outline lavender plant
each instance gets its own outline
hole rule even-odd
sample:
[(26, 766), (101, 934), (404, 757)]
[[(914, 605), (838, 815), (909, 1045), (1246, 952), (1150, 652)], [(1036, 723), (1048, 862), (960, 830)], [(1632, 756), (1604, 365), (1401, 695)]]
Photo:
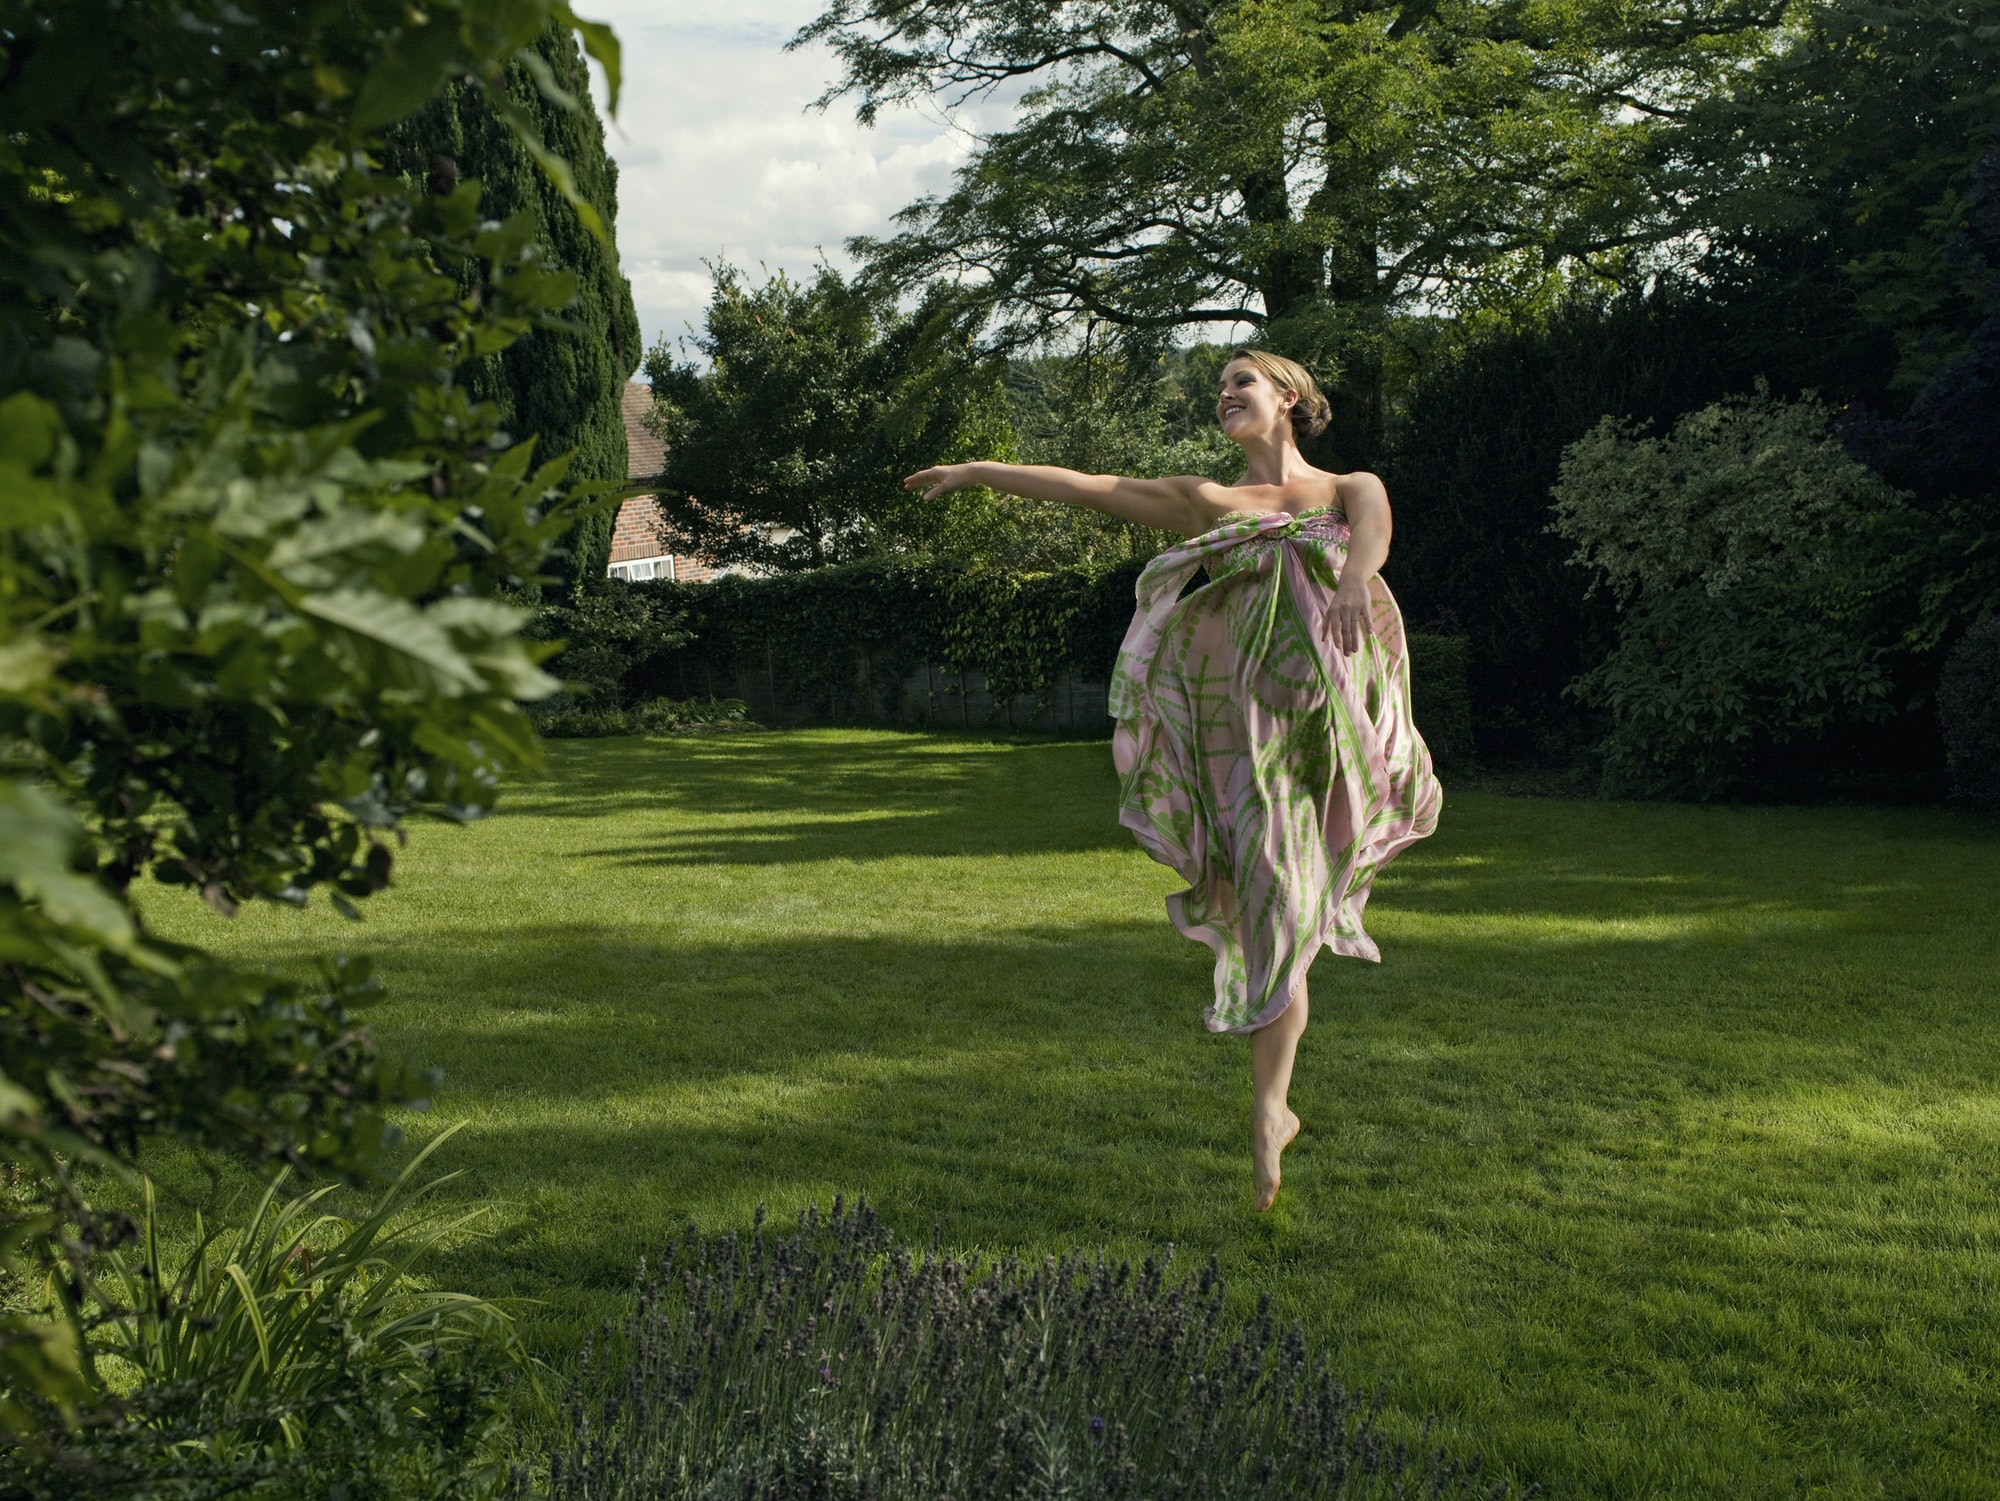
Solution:
[(993, 1262), (901, 1247), (864, 1202), (850, 1211), (836, 1198), (830, 1219), (810, 1208), (791, 1236), (751, 1235), (703, 1236), (692, 1227), (652, 1270), (641, 1264), (635, 1308), (622, 1331), (586, 1352), (569, 1394), (570, 1438), (549, 1457), (548, 1501), (754, 1501), (1063, 1501), (1067, 1498), (1274, 1498), (1504, 1497), (1509, 1489), (1429, 1442), (1394, 1440), (1380, 1422), (1381, 1399), (1349, 1390), (1309, 1350), (1301, 1327), (1281, 1328), (1264, 1298), (1250, 1321), (1229, 1317), (1215, 1264), (1174, 1279), (1165, 1260), (1112, 1264), (1099, 1257)]

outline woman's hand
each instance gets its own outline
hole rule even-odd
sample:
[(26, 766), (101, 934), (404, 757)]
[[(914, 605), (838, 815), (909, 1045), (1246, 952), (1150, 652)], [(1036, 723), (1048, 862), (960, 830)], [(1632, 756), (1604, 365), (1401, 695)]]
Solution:
[(903, 482), (906, 489), (921, 491), (926, 501), (973, 486), (984, 486), (1006, 495), (1087, 507), (1139, 524), (1193, 536), (1211, 528), (1214, 519), (1196, 497), (1205, 480), (1192, 476), (1164, 479), (1144, 479), (1085, 474), (1059, 467), (977, 461), (933, 466), (909, 475)]
[(971, 476), (972, 464), (948, 464), (929, 467), (907, 476), (902, 483), (906, 489), (923, 491), (923, 499), (928, 501), (970, 486), (975, 483)]
[(1354, 576), (1351, 569), (1337, 587), (1328, 623), (1330, 641), (1345, 655), (1357, 654), (1372, 633), (1372, 602), (1366, 581), (1350, 584), (1349, 579)]

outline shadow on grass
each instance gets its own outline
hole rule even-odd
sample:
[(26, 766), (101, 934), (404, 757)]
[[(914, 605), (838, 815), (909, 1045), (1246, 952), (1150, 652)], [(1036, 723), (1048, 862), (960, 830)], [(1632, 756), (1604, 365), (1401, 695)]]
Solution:
[[(512, 928), (501, 943), (390, 944), (379, 951), (401, 1001), (383, 1036), (393, 1054), (445, 1067), (437, 1119), (473, 1118), (454, 1155), (467, 1195), (493, 1194), (523, 1207), (503, 1240), (468, 1253), (463, 1272), (483, 1289), (621, 1288), (636, 1257), (694, 1213), (707, 1223), (742, 1223), (758, 1201), (787, 1214), (805, 1201), (864, 1190), (911, 1233), (942, 1224), (954, 1243), (1015, 1248), (1067, 1241), (1207, 1243), (1248, 1208), (1242, 1136), (1248, 1089), (1247, 1048), (1199, 1030), (1207, 968), (1203, 954), (1147, 922), (1030, 929), (979, 939), (862, 936), (665, 947), (583, 924)], [(1765, 962), (1796, 966), (1803, 941), (1778, 921), (1714, 936), (1556, 938), (1522, 943), (1436, 935), (1401, 942), (1384, 968), (1325, 958), (1314, 972), (1315, 1022), (1302, 1052), (1296, 1102), (1311, 1128), (1292, 1159), (1300, 1203), (1338, 1214), (1342, 1198), (1399, 1199), (1422, 1221), (1564, 1205), (1589, 1219), (1709, 1226), (1777, 1212), (1798, 1183), (1892, 1182), (1937, 1149), (1907, 1134), (1811, 1122), (1817, 1101), (1853, 1097), (1858, 1113), (1956, 1097), (1941, 1119), (1981, 1120), (1997, 1089), (1990, 1048), (1942, 1062), (1939, 1043), (1977, 1036), (1988, 1018), (1971, 996), (1930, 1003), (1917, 1031), (1908, 1012), (1860, 1015), (1837, 988), (1805, 987), (1774, 1009)], [(1808, 945), (1847, 943), (1836, 920)]]
[[(700, 863), (778, 864), (829, 859), (876, 859), (900, 856), (1050, 853), (1131, 846), (1115, 819), (1116, 782), (1107, 745), (1100, 742), (952, 740), (887, 732), (829, 737), (799, 732), (730, 737), (726, 740), (635, 739), (593, 743), (589, 754), (558, 746), (550, 756), (558, 782), (533, 784), (508, 799), (503, 816), (625, 819), (649, 811), (720, 821), (584, 853), (636, 865)], [(1073, 815), (1079, 798), (1102, 811), (1101, 819), (1083, 823)]]

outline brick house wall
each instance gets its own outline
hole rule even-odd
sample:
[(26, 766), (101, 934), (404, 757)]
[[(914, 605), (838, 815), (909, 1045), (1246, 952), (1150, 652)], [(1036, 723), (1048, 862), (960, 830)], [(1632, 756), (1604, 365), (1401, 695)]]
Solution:
[[(623, 501), (615, 519), (607, 572), (611, 576), (632, 579), (669, 578), (684, 582), (703, 582), (715, 576), (716, 570), (696, 558), (666, 551), (659, 537), (660, 506), (655, 496), (645, 495)], [(628, 445), (628, 480), (643, 481), (658, 475), (664, 465), (664, 448), (659, 438), (645, 428), (643, 419), (653, 400), (649, 386), (629, 381), (622, 391), (622, 410)]]
[(612, 563), (623, 562), (662, 555), (657, 527), (662, 513), (654, 496), (640, 496), (625, 501), (616, 516), (609, 557)]

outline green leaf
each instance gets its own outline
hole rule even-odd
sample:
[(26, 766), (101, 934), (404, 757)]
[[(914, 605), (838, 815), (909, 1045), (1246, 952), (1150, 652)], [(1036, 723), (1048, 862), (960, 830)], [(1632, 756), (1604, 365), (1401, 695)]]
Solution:
[(11, 885), (25, 902), (35, 904), (51, 922), (120, 952), (134, 945), (137, 929), (125, 907), (104, 886), (72, 869), (72, 859), (84, 836), (82, 826), (49, 792), (17, 779), (0, 782), (0, 884)]
[(0, 1398), (0, 1427), (15, 1432), (33, 1432), (41, 1427), (41, 1416), (15, 1395), (31, 1393), (68, 1411), (92, 1395), (81, 1371), (80, 1342), (72, 1325), (22, 1314), (0, 1315), (0, 1389), (7, 1394)]
[(614, 31), (608, 24), (580, 19), (564, 6), (558, 16), (577, 33), (588, 56), (597, 62), (604, 71), (607, 93), (607, 110), (612, 117), (616, 117), (620, 95), (622, 54), (621, 45)]
[(254, 1333), (263, 1370), (268, 1375), (271, 1370), (271, 1359), (269, 1335), (257, 1294), (240, 1264), (232, 1261), (224, 1269), (224, 1273), (236, 1287), (241, 1297), (246, 1314)]
[(58, 410), (53, 404), (24, 391), (17, 391), (0, 401), (0, 462), (30, 470), (38, 468), (49, 461), (64, 430)]
[(436, 674), (464, 688), (476, 690), (484, 686), (473, 666), (453, 643), (445, 628), (407, 601), (377, 591), (346, 589), (304, 596), (298, 606), (305, 613), (376, 642), (433, 670)]
[(461, 58), (456, 17), (444, 13), (413, 32), (405, 32), (392, 41), (387, 52), (375, 62), (363, 84), (354, 109), (353, 124), (362, 131), (376, 131), (414, 112), (436, 95)]
[(30, 635), (0, 643), (0, 695), (20, 697), (29, 695), (48, 684), (57, 657), (44, 642)]

